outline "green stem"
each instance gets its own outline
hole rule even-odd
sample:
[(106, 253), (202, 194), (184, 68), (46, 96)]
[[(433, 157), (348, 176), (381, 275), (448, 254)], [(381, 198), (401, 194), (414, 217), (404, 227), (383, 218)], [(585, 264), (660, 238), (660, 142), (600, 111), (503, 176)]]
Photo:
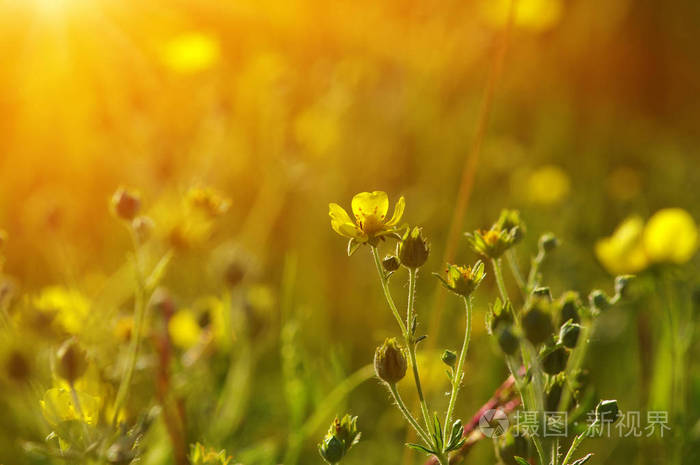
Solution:
[(572, 457), (574, 453), (583, 441), (591, 429), (594, 428), (598, 421), (597, 418), (586, 430), (575, 437), (566, 455), (560, 465), (567, 465), (569, 461)]
[(507, 290), (503, 276), (500, 259), (492, 259), (492, 268), (493, 268), (496, 281), (499, 292), (504, 304), (509, 304), (511, 309), (516, 326), (520, 327), (520, 322), (518, 317), (508, 295)]
[(526, 283), (520, 271), (518, 264), (516, 255), (514, 249), (509, 249), (506, 253), (506, 257), (513, 276), (523, 296), (527, 295)]
[(444, 431), (444, 437), (449, 437), (452, 418), (458, 394), (463, 376), (464, 365), (469, 345), (471, 329), (472, 306), (470, 297), (464, 297), (466, 316), (466, 325), (464, 338), (457, 365), (452, 378), (452, 387), (451, 394), (445, 418)]
[(140, 348), (142, 328), (145, 317), (145, 281), (142, 272), (139, 257), (139, 246), (133, 230), (130, 229), (132, 239), (134, 246), (134, 263), (137, 285), (134, 297), (134, 328), (132, 332), (129, 351), (129, 358), (125, 373), (118, 390), (115, 402), (115, 408), (112, 420), (112, 425), (116, 426), (121, 409), (127, 398)]
[(399, 409), (402, 413), (406, 419), (413, 427), (426, 444), (432, 446), (429, 435), (420, 425), (407, 408), (400, 395), (398, 391), (395, 383), (386, 383)]
[(415, 310), (414, 306), (415, 300), (415, 286), (417, 274), (417, 269), (409, 269), (409, 292), (407, 312), (407, 332), (403, 333), (406, 346), (407, 346), (412, 367), (412, 371), (420, 404), (421, 411), (427, 428), (430, 430), (431, 426), (429, 411), (423, 392), (421, 384), (417, 362), (416, 351), (416, 345), (414, 336), (412, 333), (413, 320), (415, 317)]
[(392, 312), (394, 315), (401, 329), (402, 334), (405, 336), (407, 334), (407, 330), (404, 324), (392, 297), (388, 285), (388, 281), (384, 272), (379, 255), (378, 251), (376, 246), (371, 246), (371, 250), (380, 279), (381, 285), (386, 299)]

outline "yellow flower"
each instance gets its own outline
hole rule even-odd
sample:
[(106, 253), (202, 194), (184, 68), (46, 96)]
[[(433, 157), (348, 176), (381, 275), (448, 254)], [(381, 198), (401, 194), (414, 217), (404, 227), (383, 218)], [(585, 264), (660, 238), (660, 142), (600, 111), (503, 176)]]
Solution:
[(164, 48), (162, 55), (163, 62), (170, 68), (175, 71), (182, 73), (193, 73), (205, 70), (214, 66), (220, 57), (220, 48), (218, 40), (214, 37), (207, 34), (196, 32), (190, 32), (175, 37), (168, 42)]
[(556, 205), (565, 199), (569, 194), (571, 187), (571, 183), (568, 175), (563, 169), (555, 165), (544, 165), (533, 171), (528, 177), (526, 187), (527, 198), (532, 204), (547, 205)]
[(622, 274), (635, 273), (640, 271), (647, 267), (649, 261), (644, 249), (642, 242), (642, 234), (644, 226), (642, 218), (638, 216), (632, 216), (623, 221), (616, 229), (611, 236), (598, 241), (595, 246), (595, 252), (598, 259), (605, 268), (612, 274)]
[(329, 211), (332, 229), (342, 236), (349, 238), (353, 244), (349, 249), (357, 245), (367, 243), (376, 245), (378, 241), (388, 235), (397, 235), (397, 225), (403, 214), (405, 206), (405, 200), (403, 196), (398, 199), (392, 218), (387, 221), (386, 217), (389, 206), (387, 194), (381, 190), (373, 192), (363, 192), (354, 196), (351, 203), (352, 211), (356, 221), (352, 221), (345, 209), (334, 203), (329, 204)]
[(184, 349), (188, 349), (196, 345), (200, 340), (202, 331), (194, 314), (191, 310), (183, 309), (174, 314), (168, 324), (169, 333), (174, 345)]
[(77, 420), (84, 421), (88, 424), (95, 425), (99, 416), (100, 403), (100, 399), (90, 394), (80, 391), (76, 387), (76, 394), (79, 404), (79, 408), (75, 403), (73, 397), (69, 388), (59, 387), (55, 387), (47, 390), (40, 402), (42, 413), (49, 424), (54, 426), (64, 421), (73, 420)]
[(684, 210), (679, 208), (667, 208), (656, 212), (648, 221), (643, 233), (643, 246), (650, 260), (654, 262), (670, 262), (680, 264), (689, 261), (698, 249), (698, 228), (692, 216)]

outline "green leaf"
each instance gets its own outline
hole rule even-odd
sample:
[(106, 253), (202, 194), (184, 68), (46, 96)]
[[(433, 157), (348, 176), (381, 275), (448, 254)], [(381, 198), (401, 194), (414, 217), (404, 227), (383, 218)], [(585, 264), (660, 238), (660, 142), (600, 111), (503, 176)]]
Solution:
[(525, 459), (519, 456), (514, 456), (515, 461), (520, 465), (531, 465)]
[(435, 452), (422, 445), (414, 443), (406, 443), (406, 446), (423, 452), (429, 455), (433, 455), (436, 453)]
[(573, 465), (582, 465), (592, 458), (593, 454), (591, 453), (590, 453), (585, 456), (579, 459), (575, 460), (572, 464)]

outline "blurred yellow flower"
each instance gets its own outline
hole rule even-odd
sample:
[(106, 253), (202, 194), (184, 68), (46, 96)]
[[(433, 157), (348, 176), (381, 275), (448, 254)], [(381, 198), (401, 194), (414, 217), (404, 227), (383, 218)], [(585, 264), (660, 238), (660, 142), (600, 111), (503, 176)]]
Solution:
[(39, 310), (45, 313), (55, 313), (55, 321), (66, 331), (71, 334), (79, 334), (82, 329), (90, 311), (90, 302), (83, 294), (76, 290), (67, 288), (60, 286), (51, 286), (43, 289), (39, 295), (33, 299), (34, 306)]
[(392, 218), (386, 222), (386, 217), (389, 206), (387, 193), (380, 191), (359, 193), (353, 197), (351, 204), (356, 223), (353, 222), (347, 212), (337, 204), (333, 203), (329, 204), (329, 213), (333, 230), (342, 236), (353, 239), (359, 243), (373, 243), (382, 237), (396, 232), (396, 226), (401, 219), (405, 206), (405, 200), (403, 196), (398, 199)]
[(559, 167), (554, 165), (544, 165), (531, 172), (526, 181), (526, 194), (529, 201), (534, 204), (547, 205), (554, 205), (564, 200), (570, 191), (570, 181), (569, 177), (565, 171)]
[(169, 334), (174, 345), (183, 349), (188, 349), (194, 346), (200, 341), (202, 329), (199, 325), (194, 313), (188, 309), (180, 309), (170, 320), (168, 326)]
[(80, 409), (75, 404), (70, 389), (62, 387), (56, 387), (47, 390), (40, 402), (42, 413), (48, 423), (54, 426), (64, 421), (73, 420), (81, 420), (91, 425), (95, 425), (99, 416), (100, 404), (100, 399), (90, 394), (80, 391), (76, 388), (77, 397)]
[(186, 196), (186, 203), (191, 209), (195, 209), (201, 211), (211, 218), (215, 218), (220, 216), (227, 212), (231, 204), (230, 200), (217, 192), (213, 189), (208, 187), (193, 187), (188, 190)]
[(162, 59), (165, 65), (177, 72), (184, 73), (192, 73), (201, 71), (210, 68), (217, 63), (220, 57), (220, 48), (219, 43), (216, 38), (210, 35), (198, 32), (190, 32), (178, 36), (170, 40), (165, 46), (162, 55)]
[(690, 260), (697, 250), (698, 246), (698, 228), (692, 216), (684, 210), (679, 208), (666, 208), (658, 211), (649, 219), (643, 233), (643, 243), (645, 251), (652, 262), (669, 262), (681, 264)]
[(645, 252), (642, 242), (642, 236), (644, 225), (642, 218), (638, 216), (631, 216), (622, 222), (616, 229), (611, 236), (600, 240), (595, 245), (595, 252), (598, 259), (605, 268), (612, 274), (622, 274), (635, 273), (644, 269), (648, 264), (648, 258)]
[(510, 6), (513, 1), (515, 2), (514, 25), (520, 28), (536, 32), (546, 31), (556, 25), (561, 19), (563, 9), (561, 0), (485, 0), (482, 4), (482, 12), (486, 21), (493, 26), (502, 27), (506, 25), (508, 21)]

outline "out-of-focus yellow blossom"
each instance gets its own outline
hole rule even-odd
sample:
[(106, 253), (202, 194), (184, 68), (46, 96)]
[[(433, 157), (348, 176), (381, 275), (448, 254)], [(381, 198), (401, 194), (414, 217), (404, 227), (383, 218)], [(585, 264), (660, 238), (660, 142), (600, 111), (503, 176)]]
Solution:
[[(448, 379), (445, 375), (445, 366), (441, 359), (442, 354), (442, 350), (426, 350), (417, 353), (417, 363), (421, 371), (421, 381), (423, 390), (426, 395), (434, 395), (444, 390), (448, 383)], [(405, 396), (409, 398), (413, 397), (417, 402), (417, 396), (415, 392), (415, 388), (411, 386), (414, 382), (412, 376), (407, 376), (397, 383), (398, 387)]]
[(190, 209), (198, 210), (212, 218), (218, 217), (227, 212), (231, 204), (231, 201), (214, 190), (210, 188), (195, 187), (189, 189), (186, 195), (186, 201)]
[(539, 32), (547, 30), (554, 26), (560, 21), (563, 11), (562, 0), (485, 0), (482, 3), (482, 11), (484, 19), (491, 25), (497, 27), (504, 27), (508, 21), (510, 6), (513, 1), (515, 9), (514, 14), (514, 26), (527, 30), (535, 32)]
[(543, 165), (529, 174), (526, 183), (526, 192), (527, 198), (532, 204), (547, 205), (554, 205), (564, 200), (568, 195), (570, 191), (570, 181), (569, 177), (565, 171), (559, 167), (554, 165)]
[(49, 424), (54, 426), (64, 421), (73, 420), (81, 420), (91, 425), (95, 425), (99, 417), (100, 403), (100, 399), (97, 397), (76, 389), (78, 401), (80, 405), (80, 410), (75, 404), (70, 389), (65, 387), (56, 387), (47, 390), (44, 395), (40, 403), (43, 415)]
[(644, 223), (641, 217), (637, 216), (631, 216), (622, 222), (616, 229), (611, 236), (597, 241), (595, 248), (595, 252), (599, 261), (612, 274), (623, 274), (636, 273), (644, 269), (648, 264), (648, 258), (645, 252), (642, 242), (642, 236), (644, 227)]
[(174, 345), (183, 349), (188, 349), (194, 346), (200, 341), (202, 330), (198, 323), (196, 316), (190, 309), (181, 309), (173, 315), (168, 324), (169, 335)]
[(385, 236), (397, 232), (396, 227), (402, 216), (405, 206), (405, 200), (402, 195), (396, 204), (392, 218), (387, 221), (386, 217), (389, 206), (388, 195), (382, 191), (362, 192), (353, 197), (351, 205), (356, 222), (353, 222), (347, 212), (337, 204), (333, 203), (329, 204), (329, 213), (333, 230), (342, 236), (352, 239), (360, 243), (375, 242)]
[(651, 262), (669, 262), (681, 264), (690, 260), (697, 250), (698, 246), (698, 228), (692, 216), (685, 210), (678, 208), (666, 208), (658, 211), (649, 219), (643, 233), (643, 241), (644, 249)]
[(76, 290), (70, 289), (60, 286), (52, 286), (44, 288), (38, 296), (33, 299), (33, 306), (42, 312), (55, 314), (55, 321), (67, 332), (73, 334), (79, 334), (81, 331), (90, 311), (90, 302), (83, 294)]
[(218, 40), (211, 35), (198, 32), (190, 32), (178, 36), (168, 41), (163, 50), (162, 57), (164, 64), (176, 72), (185, 73), (192, 73), (202, 71), (210, 68), (217, 63), (220, 57), (220, 48)]

